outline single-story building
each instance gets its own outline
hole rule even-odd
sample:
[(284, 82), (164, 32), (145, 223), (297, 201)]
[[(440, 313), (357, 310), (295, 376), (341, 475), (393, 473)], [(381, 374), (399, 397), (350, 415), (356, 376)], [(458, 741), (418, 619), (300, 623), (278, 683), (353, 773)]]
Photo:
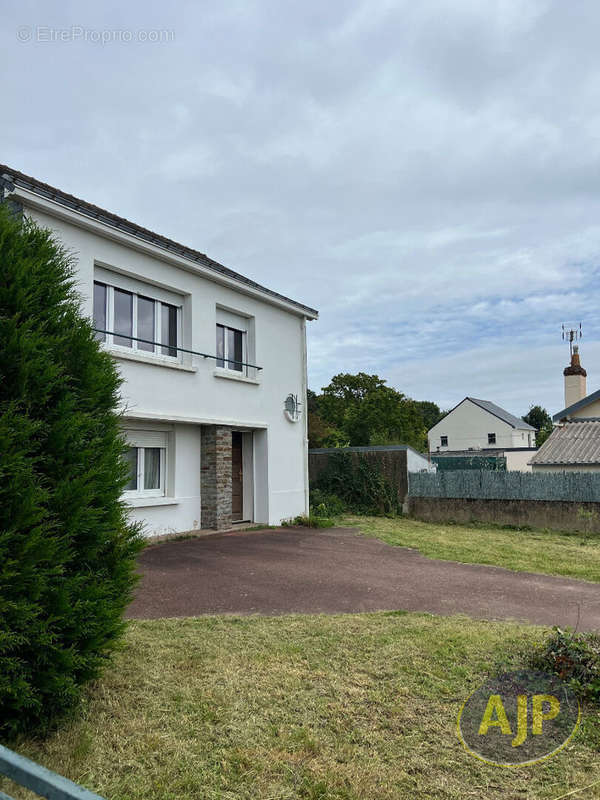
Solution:
[(537, 448), (483, 448), (479, 450), (449, 451), (431, 453), (431, 460), (438, 466), (438, 470), (454, 470), (473, 469), (531, 472), (530, 459), (537, 452)]
[(575, 419), (557, 427), (532, 458), (531, 463), (534, 472), (585, 471), (600, 471), (600, 420)]

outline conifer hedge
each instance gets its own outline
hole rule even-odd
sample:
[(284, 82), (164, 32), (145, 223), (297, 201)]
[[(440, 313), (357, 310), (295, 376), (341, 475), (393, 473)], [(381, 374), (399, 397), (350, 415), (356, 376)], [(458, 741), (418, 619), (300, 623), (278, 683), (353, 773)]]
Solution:
[(57, 717), (76, 704), (83, 684), (98, 675), (123, 631), (122, 615), (135, 583), (135, 555), (141, 546), (138, 528), (128, 523), (121, 496), (127, 477), (117, 410), (120, 380), (110, 357), (100, 349), (89, 322), (81, 315), (70, 256), (50, 234), (0, 203), (0, 738), (8, 739), (23, 731), (46, 731)]

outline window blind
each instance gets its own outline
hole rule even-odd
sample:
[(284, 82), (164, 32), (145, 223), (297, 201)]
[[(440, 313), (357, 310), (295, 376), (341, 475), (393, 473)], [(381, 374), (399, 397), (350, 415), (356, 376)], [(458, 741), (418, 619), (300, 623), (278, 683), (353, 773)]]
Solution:
[(168, 431), (148, 430), (134, 430), (130, 429), (125, 431), (125, 436), (128, 443), (131, 447), (150, 447), (167, 448)]

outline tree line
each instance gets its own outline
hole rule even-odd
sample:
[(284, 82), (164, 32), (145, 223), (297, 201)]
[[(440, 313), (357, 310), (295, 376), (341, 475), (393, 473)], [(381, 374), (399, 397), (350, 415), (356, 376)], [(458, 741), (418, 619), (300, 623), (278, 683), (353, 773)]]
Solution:
[(328, 386), (323, 387), (319, 395), (309, 389), (307, 401), (309, 436), (309, 447), (332, 447), (405, 444), (419, 450), (427, 450), (427, 431), (442, 418), (443, 413), (435, 403), (427, 401), (415, 401), (396, 389), (386, 385), (386, 379), (361, 372), (355, 375), (343, 373), (334, 376)]
[[(356, 374), (342, 373), (335, 375), (319, 394), (309, 389), (307, 395), (309, 448), (405, 444), (419, 451), (428, 451), (427, 431), (447, 414), (435, 402), (414, 400), (395, 388), (388, 386), (386, 380), (378, 376), (360, 372)], [(542, 443), (552, 431), (552, 421), (547, 411), (537, 404), (522, 418), (536, 429), (538, 446)]]

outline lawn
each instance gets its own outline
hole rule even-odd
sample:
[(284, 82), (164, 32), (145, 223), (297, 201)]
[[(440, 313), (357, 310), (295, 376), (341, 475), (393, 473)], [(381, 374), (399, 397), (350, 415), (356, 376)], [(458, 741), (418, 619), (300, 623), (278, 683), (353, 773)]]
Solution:
[[(499, 656), (540, 637), (542, 630), (512, 624), (475, 621), (460, 617), (436, 618), (424, 614), (389, 613), (331, 616), (227, 617), (131, 622), (125, 647), (103, 679), (91, 688), (82, 712), (44, 743), (20, 741), (15, 749), (115, 800), (201, 800), (300, 800), (505, 799), (554, 800), (597, 781), (600, 788), (599, 714), (587, 712), (582, 730), (561, 754), (541, 764), (517, 770), (488, 766), (464, 752), (455, 734), (455, 720), (462, 702), (482, 681), (489, 667)], [(568, 798), (600, 797), (591, 787)]]
[(414, 548), (427, 557), (461, 562), (501, 566), (513, 570), (543, 573), (600, 582), (600, 536), (543, 531), (521, 531), (475, 525), (446, 524), (422, 522), (406, 517), (389, 518), (346, 515), (338, 520), (339, 525), (358, 527), (362, 533), (372, 536), (392, 545)]

